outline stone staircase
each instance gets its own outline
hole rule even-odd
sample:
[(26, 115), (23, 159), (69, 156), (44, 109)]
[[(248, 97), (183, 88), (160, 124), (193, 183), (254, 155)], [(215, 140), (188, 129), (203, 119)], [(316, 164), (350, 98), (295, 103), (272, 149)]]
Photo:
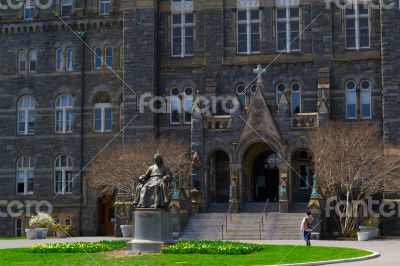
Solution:
[(183, 240), (196, 240), (200, 239), (207, 240), (253, 240), (280, 239), (284, 240), (289, 239), (301, 239), (301, 235), (299, 231), (299, 226), (305, 213), (278, 213), (278, 203), (269, 203), (266, 218), (264, 214), (264, 224), (260, 232), (261, 222), (261, 218), (265, 203), (248, 203), (243, 206), (240, 213), (232, 213), (228, 215), (228, 224), (227, 229), (225, 218), (228, 208), (228, 204), (217, 203), (211, 205), (207, 212), (194, 214), (189, 220), (187, 225), (180, 239)]

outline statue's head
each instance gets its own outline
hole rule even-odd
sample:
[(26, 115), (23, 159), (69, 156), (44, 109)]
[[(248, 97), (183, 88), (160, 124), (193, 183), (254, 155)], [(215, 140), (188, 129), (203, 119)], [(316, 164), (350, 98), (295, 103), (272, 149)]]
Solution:
[(155, 163), (159, 166), (163, 164), (163, 159), (161, 155), (162, 154), (158, 154), (158, 153), (154, 155), (154, 157)]

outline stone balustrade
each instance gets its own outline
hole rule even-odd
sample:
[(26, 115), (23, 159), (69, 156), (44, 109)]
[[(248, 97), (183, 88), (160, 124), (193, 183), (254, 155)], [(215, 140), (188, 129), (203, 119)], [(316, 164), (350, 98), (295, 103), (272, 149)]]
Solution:
[(290, 129), (296, 130), (301, 129), (309, 129), (318, 127), (318, 113), (299, 113), (297, 114), (292, 114), (290, 117)]
[(231, 129), (232, 123), (232, 116), (230, 115), (221, 115), (219, 116), (205, 117), (205, 121), (204, 125), (205, 129), (212, 130), (222, 130)]

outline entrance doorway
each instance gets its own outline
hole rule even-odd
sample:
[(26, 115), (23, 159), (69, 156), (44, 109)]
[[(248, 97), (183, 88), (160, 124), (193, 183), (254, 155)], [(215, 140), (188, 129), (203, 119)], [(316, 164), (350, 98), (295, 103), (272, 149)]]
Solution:
[(210, 188), (213, 193), (214, 201), (218, 203), (225, 203), (229, 202), (229, 197), (230, 175), (230, 162), (229, 157), (227, 153), (223, 151), (215, 151), (210, 157), (210, 174), (211, 188)]
[(115, 215), (115, 211), (114, 200), (99, 200), (98, 205), (98, 235), (105, 236), (110, 236), (114, 235)]
[(256, 157), (253, 163), (252, 171), (254, 188), (254, 201), (266, 201), (267, 199), (271, 202), (275, 202), (279, 201), (279, 169), (277, 168), (276, 161), (277, 154), (274, 152), (268, 151), (260, 154)]

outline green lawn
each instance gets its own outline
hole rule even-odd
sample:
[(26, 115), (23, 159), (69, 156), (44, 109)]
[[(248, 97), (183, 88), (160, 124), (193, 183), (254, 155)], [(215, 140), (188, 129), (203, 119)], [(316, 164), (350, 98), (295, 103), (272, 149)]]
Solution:
[[(97, 253), (95, 254), (78, 253), (70, 254), (38, 254), (28, 253), (26, 249), (12, 249), (0, 250), (0, 265), (5, 265), (9, 266), (14, 265), (96, 265), (95, 260), (100, 266), (111, 265), (116, 265), (120, 266), (125, 265), (182, 265), (261, 265), (280, 264), (299, 262), (308, 262), (357, 257), (365, 256), (370, 254), (370, 252), (356, 249), (324, 247), (311, 247), (299, 246), (295, 248), (291, 246), (266, 245), (264, 251), (258, 252), (248, 255), (203, 255), (191, 254), (185, 255), (165, 254), (149, 255), (126, 257), (115, 257)], [(285, 255), (292, 251), (288, 256)]]

